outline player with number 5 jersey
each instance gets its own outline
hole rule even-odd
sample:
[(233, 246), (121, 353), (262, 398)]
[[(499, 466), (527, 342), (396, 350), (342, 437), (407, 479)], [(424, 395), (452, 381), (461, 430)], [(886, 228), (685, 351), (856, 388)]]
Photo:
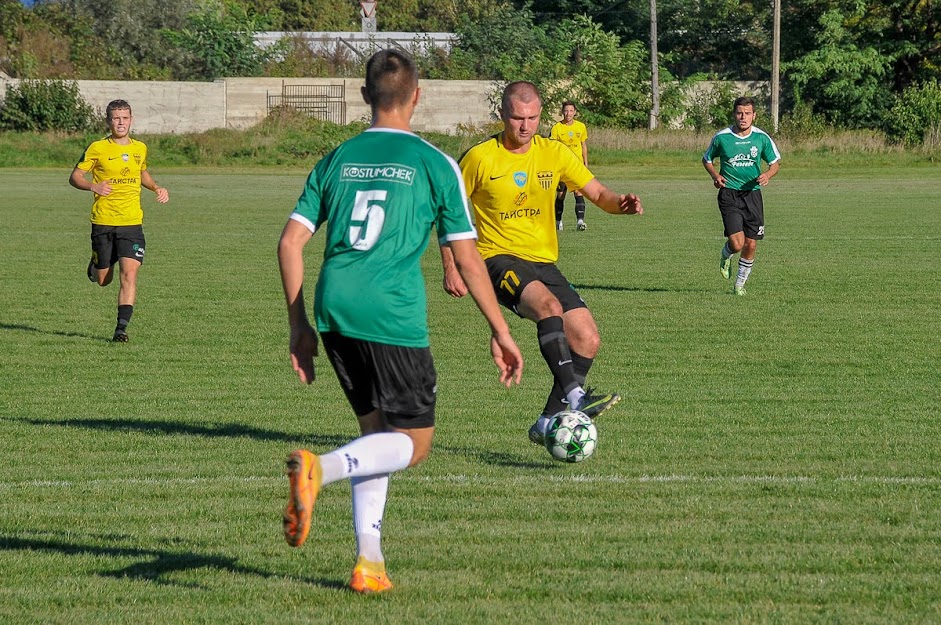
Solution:
[(283, 533), (288, 544), (298, 548), (307, 540), (314, 504), (323, 485), (350, 479), (357, 557), (349, 585), (355, 592), (370, 593), (392, 590), (380, 544), (390, 474), (421, 462), (429, 454), (434, 430), (437, 378), (429, 346), (424, 282), (419, 263), (434, 228), (440, 244), (452, 249), (459, 271), (491, 329), (490, 351), (505, 386), (520, 382), (523, 360), (500, 310), (483, 261), (476, 248), (476, 237), (460, 172), (455, 161), (412, 133), (409, 123), (419, 99), (417, 67), (405, 53), (383, 49), (368, 60), (363, 97), (372, 110), (372, 125), (366, 132), (343, 143), (315, 166), (280, 237), (278, 256), (290, 327), (289, 357), (301, 381), (310, 385), (315, 375), (313, 358), (318, 352), (318, 336), (307, 317), (303, 293), (304, 266), (303, 248), (316, 231), (325, 230), (326, 244), (314, 301), (316, 324), (326, 352), (359, 423), (362, 436), (333, 451), (318, 456), (303, 448), (288, 456), (289, 496), (283, 515)]

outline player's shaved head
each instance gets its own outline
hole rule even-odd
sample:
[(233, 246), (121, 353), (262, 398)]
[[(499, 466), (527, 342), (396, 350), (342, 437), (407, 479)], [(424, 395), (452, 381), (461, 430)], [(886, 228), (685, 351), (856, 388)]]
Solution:
[(418, 85), (418, 73), (415, 64), (407, 54), (396, 50), (387, 49), (375, 53), (367, 62), (366, 71), (365, 95), (371, 107), (375, 109), (389, 110), (407, 105), (413, 96)]
[(504, 90), (501, 105), (502, 111), (508, 111), (510, 108), (510, 100), (518, 100), (525, 103), (529, 103), (535, 101), (541, 105), (542, 103), (538, 88), (533, 83), (526, 81), (519, 81), (508, 84)]

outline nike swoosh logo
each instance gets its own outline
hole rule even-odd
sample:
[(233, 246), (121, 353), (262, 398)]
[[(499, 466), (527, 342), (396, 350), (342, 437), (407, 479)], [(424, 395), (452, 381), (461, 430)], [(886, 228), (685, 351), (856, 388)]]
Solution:
[(495, 176), (491, 175), (490, 178), (490, 180), (495, 180), (505, 177), (511, 174), (503, 174), (501, 175)]
[(562, 360), (558, 361), (558, 363), (559, 366), (563, 366), (563, 365), (572, 363), (572, 360), (565, 360), (563, 361)]
[(108, 160), (114, 160), (118, 157), (109, 157)]

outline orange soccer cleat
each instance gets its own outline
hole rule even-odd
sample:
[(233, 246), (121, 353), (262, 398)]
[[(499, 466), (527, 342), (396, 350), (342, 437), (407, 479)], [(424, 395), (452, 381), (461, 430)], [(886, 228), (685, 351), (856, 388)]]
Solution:
[(283, 517), (283, 531), (287, 543), (293, 547), (300, 547), (305, 541), (309, 533), (312, 513), (322, 482), (322, 470), (318, 457), (306, 450), (296, 450), (289, 455), (287, 462), (287, 472), (290, 483), (290, 491), (289, 500), (284, 510)]
[(353, 591), (364, 594), (378, 593), (393, 589), (393, 585), (386, 574), (384, 563), (380, 563), (370, 562), (361, 556), (357, 560), (349, 585)]

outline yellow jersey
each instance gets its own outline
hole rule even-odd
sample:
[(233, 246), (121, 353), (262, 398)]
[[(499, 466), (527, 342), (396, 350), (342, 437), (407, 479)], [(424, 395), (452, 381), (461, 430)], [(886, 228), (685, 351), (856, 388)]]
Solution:
[(557, 122), (552, 128), (550, 132), (550, 139), (557, 140), (568, 146), (581, 161), (583, 157), (582, 145), (588, 138), (587, 128), (584, 123), (574, 119), (572, 125), (567, 125), (563, 122)]
[(595, 177), (572, 152), (560, 142), (535, 135), (528, 151), (523, 154), (510, 153), (504, 146), (499, 134), (470, 149), (462, 158), (460, 164), (467, 192), (474, 209), (478, 238), (478, 250), (484, 259), (503, 254), (509, 254), (528, 261), (555, 263), (558, 258), (558, 241), (554, 207), (557, 187), (560, 180), (573, 190), (582, 188)]
[(113, 190), (106, 197), (95, 194), (91, 214), (92, 224), (114, 226), (141, 225), (144, 218), (140, 200), (141, 186), (141, 172), (147, 168), (146, 160), (147, 150), (145, 143), (132, 139), (125, 145), (115, 143), (109, 136), (89, 145), (76, 167), (84, 171), (92, 171), (94, 184), (107, 180)]

